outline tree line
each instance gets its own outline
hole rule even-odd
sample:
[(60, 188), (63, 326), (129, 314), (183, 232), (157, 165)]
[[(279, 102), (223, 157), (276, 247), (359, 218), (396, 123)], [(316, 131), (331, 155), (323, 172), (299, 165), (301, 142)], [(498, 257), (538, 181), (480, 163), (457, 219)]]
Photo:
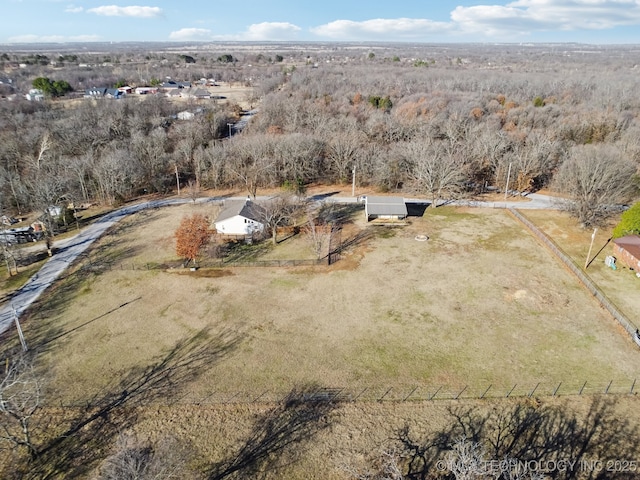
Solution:
[(175, 170), (182, 184), (193, 182), (203, 188), (241, 188), (254, 197), (260, 189), (294, 185), (300, 187), (314, 182), (347, 183), (356, 169), (358, 184), (382, 191), (422, 195), (437, 205), (441, 200), (479, 193), (490, 187), (519, 193), (550, 187), (576, 200), (567, 206), (584, 225), (598, 224), (611, 213), (612, 206), (630, 201), (637, 194), (640, 159), (640, 102), (632, 93), (639, 84), (624, 56), (612, 68), (602, 69), (586, 60), (569, 62), (566, 67), (536, 56), (516, 64), (491, 51), (500, 68), (486, 68), (485, 51), (472, 61), (428, 61), (424, 67), (375, 54), (361, 56), (358, 61), (333, 51), (324, 63), (312, 62), (318, 58), (299, 53), (297, 67), (269, 63), (259, 66), (234, 62), (227, 70), (255, 85), (253, 99), (260, 100), (260, 110), (241, 134), (228, 138), (228, 124), (237, 120), (240, 109), (210, 106), (192, 121), (178, 121), (174, 117), (180, 107), (159, 96), (121, 101), (84, 102), (70, 107), (62, 101), (36, 104), (19, 101), (2, 103), (0, 125), (0, 188), (3, 210), (21, 212), (70, 199), (115, 204), (146, 192), (168, 193), (175, 186)]

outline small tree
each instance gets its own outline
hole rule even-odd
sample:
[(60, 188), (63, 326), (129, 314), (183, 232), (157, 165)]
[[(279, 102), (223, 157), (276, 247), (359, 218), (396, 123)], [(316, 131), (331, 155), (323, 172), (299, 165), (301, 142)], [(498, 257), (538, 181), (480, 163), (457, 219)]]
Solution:
[(299, 211), (300, 205), (293, 196), (287, 195), (279, 195), (261, 205), (262, 207), (261, 215), (266, 231), (270, 234), (273, 245), (277, 244), (277, 229), (290, 223)]
[(13, 357), (7, 358), (3, 363), (4, 375), (0, 377), (0, 440), (6, 441), (14, 447), (25, 448), (32, 459), (38, 456), (38, 451), (32, 437), (31, 419), (41, 405), (41, 380), (36, 374), (31, 360), (24, 354), (20, 354)]
[(209, 221), (203, 214), (194, 214), (190, 216), (184, 217), (175, 233), (176, 241), (176, 252), (180, 257), (185, 259), (185, 267), (192, 261), (196, 267), (196, 260), (200, 252), (208, 243), (210, 239), (209, 225)]
[(640, 202), (636, 202), (634, 205), (623, 213), (620, 221), (613, 231), (612, 238), (618, 238), (626, 235), (635, 234), (640, 235)]

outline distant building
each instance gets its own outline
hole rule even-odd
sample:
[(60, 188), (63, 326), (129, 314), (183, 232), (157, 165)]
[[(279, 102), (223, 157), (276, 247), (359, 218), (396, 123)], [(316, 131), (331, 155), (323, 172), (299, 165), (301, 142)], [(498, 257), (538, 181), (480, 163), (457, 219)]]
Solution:
[(627, 235), (613, 240), (614, 246), (614, 255), (621, 260), (630, 268), (640, 273), (640, 235)]
[(85, 90), (84, 98), (108, 98), (119, 99), (121, 98), (126, 94), (118, 89), (113, 89), (102, 87), (97, 88), (93, 87)]
[(28, 94), (25, 95), (25, 98), (30, 101), (41, 101), (45, 99), (45, 95), (44, 94), (41, 90), (37, 89), (30, 89)]
[(139, 95), (151, 94), (155, 94), (159, 92), (157, 87), (138, 87), (136, 88), (135, 89), (135, 93)]

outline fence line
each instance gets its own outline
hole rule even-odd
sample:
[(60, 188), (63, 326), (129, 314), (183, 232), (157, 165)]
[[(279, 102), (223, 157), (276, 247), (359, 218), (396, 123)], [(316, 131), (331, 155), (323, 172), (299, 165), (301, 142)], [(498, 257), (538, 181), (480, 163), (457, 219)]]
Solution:
[[(347, 388), (307, 388), (299, 391), (299, 396), (302, 400), (310, 402), (342, 402), (363, 403), (382, 402), (386, 403), (429, 402), (459, 400), (472, 400), (510, 398), (547, 398), (577, 396), (608, 395), (637, 395), (636, 380), (612, 380), (593, 383), (588, 381), (567, 383), (563, 382), (527, 384), (491, 384), (480, 386), (465, 385), (401, 386), (388, 387), (376, 386), (366, 386)], [(167, 398), (152, 404), (173, 405), (207, 405), (260, 403), (265, 404), (279, 403), (290, 397), (292, 390), (280, 391), (266, 389), (253, 391), (214, 391), (205, 395), (195, 395), (189, 394), (176, 398)], [(68, 407), (87, 406), (85, 402), (81, 404), (64, 404), (59, 406)]]
[(584, 286), (613, 317), (627, 332), (636, 343), (638, 338), (637, 333), (638, 329), (615, 305), (604, 293), (575, 263), (568, 255), (564, 253), (560, 247), (523, 215), (512, 207), (507, 210), (518, 220), (522, 223), (560, 259), (566, 266), (580, 281)]
[[(221, 267), (285, 267), (326, 265), (328, 262), (327, 257), (322, 259), (301, 259), (279, 260), (225, 260), (223, 259), (216, 261), (209, 260), (197, 262), (199, 267), (212, 267), (216, 268)], [(182, 264), (178, 263), (150, 263), (104, 262), (99, 262), (85, 261), (81, 268), (86, 271), (121, 270), (168, 270), (172, 269), (183, 270)]]

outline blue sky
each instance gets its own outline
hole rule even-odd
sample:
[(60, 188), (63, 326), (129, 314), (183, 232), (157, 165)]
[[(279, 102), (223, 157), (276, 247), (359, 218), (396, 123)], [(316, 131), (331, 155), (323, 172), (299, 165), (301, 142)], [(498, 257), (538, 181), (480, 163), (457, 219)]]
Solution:
[(490, 1), (367, 0), (323, 0), (317, 1), (255, 0), (227, 1), (172, 0), (0, 0), (3, 7), (0, 22), (0, 43), (106, 41), (393, 41), (441, 43), (460, 42), (575, 42), (599, 44), (640, 43), (640, 0), (538, 0)]

